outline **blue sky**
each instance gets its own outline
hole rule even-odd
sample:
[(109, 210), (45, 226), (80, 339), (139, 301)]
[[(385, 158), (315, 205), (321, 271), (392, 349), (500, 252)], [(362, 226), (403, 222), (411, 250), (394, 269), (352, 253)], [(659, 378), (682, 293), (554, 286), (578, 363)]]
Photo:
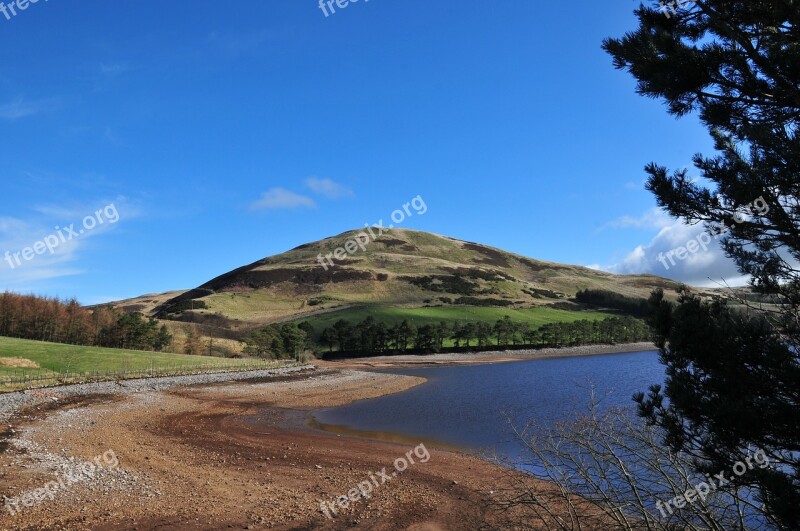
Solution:
[(0, 261), (0, 288), (77, 298), (86, 304), (199, 285), (218, 274), (305, 243), (378, 221), (417, 196), (424, 198), (428, 212), (407, 218), (402, 226), (484, 243), (540, 259), (599, 267), (618, 272), (649, 272), (697, 283), (735, 273), (716, 250), (698, 254), (667, 270), (654, 259), (657, 252), (684, 243), (697, 232), (656, 212), (654, 199), (643, 187), (643, 166), (652, 160), (673, 167), (688, 166), (695, 151), (711, 152), (711, 142), (694, 117), (675, 120), (660, 103), (635, 95), (633, 78), (614, 69), (600, 47), (602, 39), (634, 29), (633, 2), (468, 2), (449, 0), (362, 0), (325, 17), (316, 0), (117, 2), (49, 0), (32, 4), (8, 20), (0, 14), (0, 176), (0, 255), (18, 252), (82, 220), (112, 205), (118, 216), (29, 259)]

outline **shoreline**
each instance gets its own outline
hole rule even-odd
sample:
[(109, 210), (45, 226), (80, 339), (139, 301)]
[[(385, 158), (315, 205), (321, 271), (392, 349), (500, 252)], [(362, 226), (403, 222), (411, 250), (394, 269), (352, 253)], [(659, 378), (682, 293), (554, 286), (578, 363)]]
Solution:
[(112, 395), (164, 390), (179, 387), (235, 381), (242, 381), (284, 377), (316, 369), (312, 364), (243, 371), (207, 372), (190, 375), (164, 376), (123, 380), (75, 383), (0, 393), (0, 423), (6, 422), (24, 408), (61, 400), (100, 395)]
[[(263, 375), (227, 374), (224, 381), (209, 381), (199, 374), (192, 380), (106, 382), (33, 391), (22, 404), (11, 400), (14, 414), (2, 421), (9, 426), (0, 435), (0, 477), (4, 493), (10, 500), (42, 489), (65, 462), (84, 462), (111, 450), (119, 461), (119, 468), (68, 487), (51, 498), (45, 497), (11, 516), (0, 506), (0, 529), (220, 529), (425, 529), (478, 528), (509, 516), (494, 513), (493, 493), (501, 492), (511, 476), (522, 474), (463, 451), (428, 441), (385, 441), (353, 434), (328, 432), (296, 421), (316, 410), (405, 391), (428, 380), (419, 377), (375, 372), (376, 362), (389, 366), (454, 365), (629, 352), (653, 349), (649, 343), (460, 355), (393, 357), (388, 361), (363, 358), (361, 366), (347, 368), (342, 361)], [(423, 445), (431, 460), (414, 465), (375, 492), (328, 519), (320, 508), (346, 494), (361, 481)], [(536, 482), (542, 493), (552, 490), (551, 484)], [(0, 413), (9, 411), (0, 395)]]
[(497, 351), (489, 351), (470, 353), (450, 353), (379, 356), (359, 358), (348, 358), (340, 360), (317, 360), (315, 364), (322, 367), (331, 368), (396, 368), (419, 366), (440, 366), (474, 364), (485, 364), (542, 359), (608, 355), (646, 351), (658, 351), (657, 347), (653, 343), (645, 342), (617, 344), (616, 345), (606, 344), (538, 349), (528, 349)]
[(52, 480), (53, 468), (68, 460), (83, 462), (111, 450), (119, 461), (119, 468), (88, 479), (20, 510), (12, 516), (0, 507), (1, 529), (219, 529), (354, 529), (451, 529), (466, 525), (473, 529), (487, 522), (491, 495), (510, 473), (502, 467), (463, 453), (427, 445), (430, 461), (419, 462), (377, 489), (370, 498), (358, 501), (329, 520), (321, 510), (321, 503), (345, 495), (367, 477), (387, 467), (424, 442), (401, 444), (331, 434), (313, 429), (292, 427), (291, 417), (318, 409), (403, 391), (426, 381), (422, 378), (363, 371), (319, 369), (285, 378), (154, 390), (123, 394), (78, 396), (28, 407), (13, 418), (0, 449), (0, 468), (4, 494), (12, 499), (37, 490)]

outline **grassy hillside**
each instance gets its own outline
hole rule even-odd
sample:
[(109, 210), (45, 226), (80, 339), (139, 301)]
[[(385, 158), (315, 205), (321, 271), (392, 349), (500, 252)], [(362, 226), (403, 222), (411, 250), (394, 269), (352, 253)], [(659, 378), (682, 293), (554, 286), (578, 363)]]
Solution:
[(444, 321), (450, 324), (455, 321), (468, 322), (484, 321), (493, 323), (508, 315), (514, 322), (527, 323), (535, 328), (549, 323), (560, 322), (572, 322), (583, 319), (596, 320), (607, 318), (611, 315), (603, 312), (583, 311), (571, 311), (542, 307), (525, 308), (455, 307), (394, 308), (388, 307), (358, 307), (340, 310), (318, 316), (310, 322), (318, 331), (341, 319), (356, 323), (371, 315), (376, 320), (391, 325), (406, 320), (412, 322), (417, 326), (428, 324), (434, 324)]
[(119, 307), (140, 309), (170, 320), (198, 323), (220, 329), (242, 332), (271, 323), (304, 319), (317, 326), (344, 316), (364, 317), (369, 314), (390, 321), (411, 316), (420, 323), (429, 320), (496, 320), (506, 314), (538, 326), (554, 319), (570, 321), (590, 317), (587, 313), (553, 310), (553, 303), (563, 307), (577, 291), (588, 288), (606, 290), (630, 297), (646, 298), (655, 287), (671, 293), (680, 285), (673, 281), (649, 275), (615, 275), (582, 267), (539, 261), (483, 245), (423, 232), (393, 229), (332, 266), (322, 267), (317, 256), (331, 253), (358, 235), (355, 231), (300, 246), (292, 250), (231, 271), (191, 290), (164, 295), (152, 295), (118, 303)]
[(12, 380), (23, 380), (27, 378), (38, 378), (38, 385), (47, 385), (55, 383), (67, 373), (72, 373), (67, 379), (75, 379), (75, 375), (85, 375), (100, 379), (124, 377), (149, 374), (179, 374), (202, 368), (232, 370), (276, 365), (256, 360), (232, 359), (198, 356), (67, 345), (0, 337), (0, 390), (5, 391), (17, 386)]

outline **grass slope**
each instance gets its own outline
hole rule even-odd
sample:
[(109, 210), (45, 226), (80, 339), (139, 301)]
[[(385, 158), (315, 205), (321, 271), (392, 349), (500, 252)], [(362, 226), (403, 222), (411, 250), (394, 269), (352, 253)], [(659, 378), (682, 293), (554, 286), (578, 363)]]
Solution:
[[(266, 258), (224, 274), (196, 288), (170, 298), (164, 295), (119, 302), (118, 307), (151, 309), (154, 303), (164, 302), (152, 311), (165, 319), (208, 323), (222, 328), (245, 330), (276, 322), (303, 319), (325, 323), (330, 322), (331, 316), (354, 314), (362, 318), (366, 312), (378, 312), (374, 317), (412, 316), (421, 320), (495, 320), (507, 314), (536, 326), (550, 321), (547, 314), (574, 321), (587, 315), (570, 317), (570, 313), (526, 312), (567, 301), (583, 288), (603, 289), (631, 297), (647, 298), (655, 287), (673, 294), (679, 283), (650, 275), (616, 275), (583, 267), (540, 261), (479, 244), (419, 231), (394, 229), (330, 267), (322, 267), (316, 259), (344, 246), (358, 234), (354, 231), (303, 245), (281, 254)], [(438, 310), (424, 307), (441, 305), (448, 309), (444, 315)], [(420, 312), (408, 314), (408, 308), (417, 308)], [(187, 305), (191, 299), (200, 306)]]
[[(56, 382), (63, 373), (72, 373), (84, 375), (92, 375), (97, 378), (108, 378), (123, 377), (151, 371), (155, 374), (178, 374), (193, 370), (218, 368), (228, 370), (252, 368), (256, 365), (261, 366), (271, 366), (276, 364), (246, 359), (229, 359), (213, 357), (197, 356), (58, 344), (3, 337), (0, 337), (0, 363), (4, 358), (10, 366), (0, 364), (0, 390), (7, 391), (21, 386), (14, 384), (11, 379), (40, 378), (39, 385), (50, 385)], [(19, 360), (29, 360), (38, 364), (39, 368), (22, 367), (13, 365), (24, 365)]]
[(476, 307), (463, 306), (455, 307), (432, 307), (410, 308), (361, 306), (340, 310), (316, 316), (308, 321), (319, 331), (341, 319), (347, 320), (354, 324), (371, 315), (375, 320), (391, 325), (406, 319), (418, 326), (438, 323), (444, 321), (451, 324), (455, 321), (468, 322), (486, 321), (492, 323), (508, 315), (515, 322), (529, 323), (534, 328), (550, 323), (559, 322), (572, 322), (584, 319), (589, 320), (601, 320), (613, 315), (608, 313), (589, 311), (572, 311), (541, 307), (517, 309), (511, 308)]

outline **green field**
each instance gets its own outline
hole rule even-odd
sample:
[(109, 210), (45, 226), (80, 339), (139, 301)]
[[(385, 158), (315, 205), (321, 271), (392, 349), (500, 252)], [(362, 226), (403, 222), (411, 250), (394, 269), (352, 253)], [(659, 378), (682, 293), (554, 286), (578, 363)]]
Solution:
[(60, 381), (75, 381), (82, 375), (90, 379), (113, 379), (152, 375), (181, 374), (204, 370), (237, 370), (273, 367), (278, 363), (249, 359), (233, 359), (199, 356), (68, 345), (0, 337), (0, 362), (5, 358), (7, 363), (13, 358), (34, 362), (38, 367), (12, 366), (26, 364), (13, 362), (9, 366), (0, 364), (0, 392), (23, 387), (28, 379), (35, 386), (51, 385)]
[(514, 322), (524, 322), (535, 328), (553, 322), (572, 322), (580, 320), (599, 320), (612, 316), (612, 314), (593, 311), (571, 311), (540, 307), (525, 309), (517, 309), (490, 307), (477, 307), (465, 306), (406, 308), (371, 306), (359, 306), (298, 320), (300, 322), (305, 320), (312, 324), (317, 332), (332, 325), (341, 318), (355, 324), (370, 316), (391, 326), (406, 319), (417, 326), (438, 323), (444, 321), (450, 323), (455, 321), (468, 322), (486, 321), (492, 324), (508, 315)]

